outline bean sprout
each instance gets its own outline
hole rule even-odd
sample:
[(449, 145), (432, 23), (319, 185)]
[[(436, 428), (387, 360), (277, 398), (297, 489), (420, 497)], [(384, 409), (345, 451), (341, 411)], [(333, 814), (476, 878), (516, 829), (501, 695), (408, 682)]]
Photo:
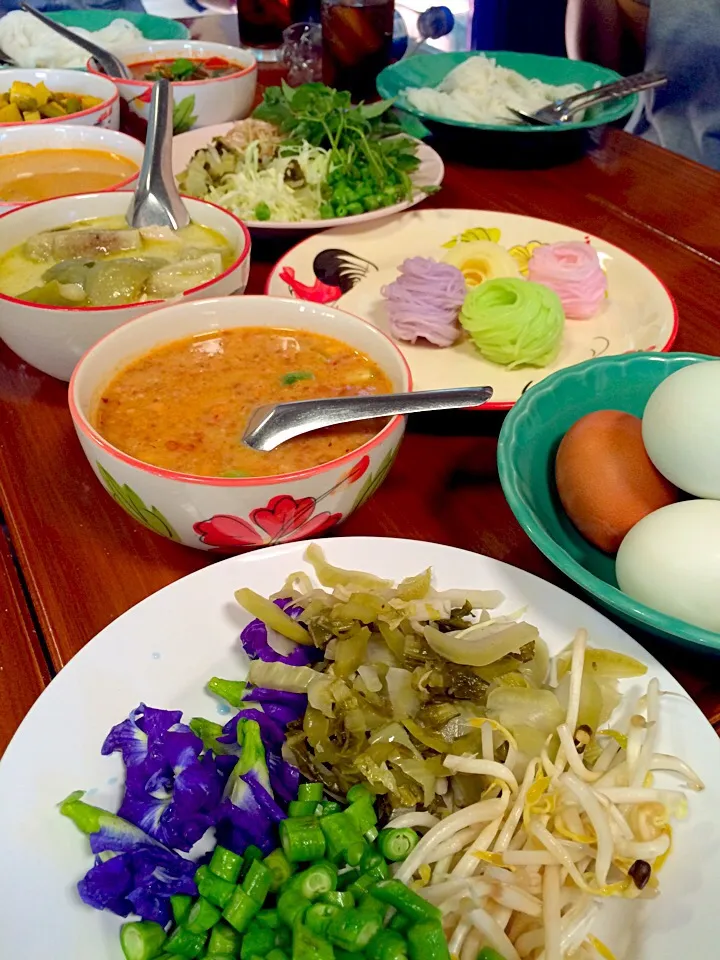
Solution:
[[(507, 736), (517, 736), (511, 719), (473, 720), (472, 725), (480, 728), (479, 755), (446, 755), (443, 765), (454, 774), (481, 777), (477, 794), (484, 798), (460, 810), (451, 780), (447, 799), (449, 812), (439, 819), (423, 814), (401, 813), (389, 825), (427, 827), (427, 832), (394, 876), (411, 883), (423, 864), (437, 863), (428, 883), (417, 890), (424, 899), (440, 907), (451, 954), (458, 960), (476, 960), (479, 949), (487, 945), (509, 960), (572, 960), (610, 955), (590, 933), (603, 898), (614, 897), (632, 899), (657, 893), (655, 873), (672, 849), (671, 821), (687, 814), (685, 790), (703, 790), (703, 782), (681, 758), (656, 752), (660, 715), (660, 692), (657, 680), (651, 680), (644, 696), (621, 705), (624, 717), (606, 729), (578, 731), (578, 723), (588, 713), (582, 697), (588, 637), (581, 629), (574, 639), (570, 656), (551, 662), (549, 676), (555, 680), (570, 663), (564, 719), (547, 738), (539, 755), (529, 758)], [(652, 771), (661, 771), (680, 777), (682, 789), (663, 789), (652, 785)], [(652, 883), (642, 892), (629, 867), (641, 860), (651, 868)]]

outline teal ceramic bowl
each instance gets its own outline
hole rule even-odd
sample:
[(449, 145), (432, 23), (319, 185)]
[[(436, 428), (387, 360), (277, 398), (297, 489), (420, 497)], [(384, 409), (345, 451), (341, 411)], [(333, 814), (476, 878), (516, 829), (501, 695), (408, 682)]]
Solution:
[(536, 54), (495, 51), (474, 51), (423, 55), (406, 58), (384, 69), (378, 76), (377, 89), (382, 98), (395, 98), (398, 108), (418, 119), (434, 138), (460, 154), (463, 160), (486, 166), (534, 167), (569, 161), (586, 150), (590, 142), (589, 133), (597, 127), (618, 121), (630, 114), (637, 103), (636, 95), (597, 107), (586, 120), (549, 127), (522, 125), (474, 123), (447, 119), (417, 110), (405, 99), (404, 92), (407, 88), (436, 87), (450, 71), (471, 57), (484, 55), (495, 60), (499, 65), (516, 71), (524, 76), (555, 85), (576, 83), (586, 88), (620, 79), (620, 74), (592, 63)]
[(182, 23), (166, 18), (142, 13), (118, 10), (114, 11), (96, 10), (69, 10), (46, 14), (49, 18), (67, 27), (81, 27), (92, 32), (105, 28), (116, 19), (124, 19), (130, 22), (142, 33), (144, 38), (150, 40), (164, 40), (187, 39), (190, 35), (189, 31)]
[(686, 365), (716, 358), (692, 353), (637, 353), (590, 360), (555, 373), (529, 389), (508, 413), (500, 434), (498, 449), (498, 468), (503, 491), (516, 518), (530, 538), (551, 562), (599, 603), (627, 622), (666, 639), (710, 651), (720, 651), (720, 635), (666, 615), (633, 600), (618, 589), (614, 568), (614, 559), (594, 547), (579, 534), (563, 510), (555, 487), (554, 466), (557, 449), (564, 434), (582, 416), (600, 409), (618, 409), (641, 417), (651, 393), (665, 378)]

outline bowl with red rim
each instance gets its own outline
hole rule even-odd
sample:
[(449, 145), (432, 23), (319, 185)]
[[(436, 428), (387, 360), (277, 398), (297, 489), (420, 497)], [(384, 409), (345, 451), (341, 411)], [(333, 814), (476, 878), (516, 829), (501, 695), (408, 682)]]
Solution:
[(40, 69), (7, 68), (0, 71), (0, 93), (8, 93), (15, 82), (27, 83), (34, 86), (42, 82), (52, 93), (69, 93), (84, 97), (96, 98), (99, 102), (75, 113), (29, 121), (0, 122), (0, 131), (32, 125), (47, 128), (51, 128), (60, 124), (75, 124), (89, 126), (98, 126), (118, 130), (120, 118), (119, 94), (115, 82), (101, 74), (92, 74), (74, 70), (58, 69)]
[[(130, 79), (112, 78), (120, 95), (121, 128), (124, 132), (145, 140), (151, 92), (155, 77), (160, 73), (170, 78), (174, 102), (174, 133), (246, 118), (252, 109), (257, 85), (257, 63), (249, 51), (223, 44), (188, 40), (169, 40), (165, 41), (139, 41), (124, 47), (121, 58), (134, 76)], [(201, 64), (203, 73), (210, 75), (194, 79), (188, 65)], [(102, 76), (91, 59), (86, 67), (91, 75)]]
[[(94, 416), (104, 390), (117, 372), (155, 348), (183, 338), (243, 327), (268, 327), (311, 332), (338, 339), (373, 360), (387, 376), (396, 392), (412, 389), (410, 370), (399, 349), (387, 336), (366, 321), (329, 306), (269, 296), (247, 296), (170, 304), (137, 318), (109, 333), (89, 350), (74, 369), (69, 388), (69, 408), (81, 446), (98, 480), (133, 520), (170, 539), (201, 550), (226, 553), (317, 536), (341, 522), (370, 497), (385, 479), (402, 440), (406, 417), (393, 416), (366, 443), (334, 460), (292, 473), (261, 477), (211, 477), (180, 473), (148, 464), (114, 447), (95, 429)], [(159, 384), (154, 397), (162, 402), (164, 388)]]
[[(89, 348), (108, 333), (127, 321), (162, 306), (166, 301), (152, 300), (136, 303), (86, 307), (51, 306), (25, 301), (0, 291), (0, 338), (23, 360), (42, 371), (61, 380), (69, 380), (76, 363)], [(125, 215), (132, 195), (130, 191), (73, 195), (27, 204), (0, 215), (0, 257), (40, 232), (61, 228), (84, 220)], [(192, 221), (220, 233), (228, 240), (234, 251), (233, 261), (222, 273), (210, 280), (187, 290), (178, 299), (182, 301), (211, 296), (226, 296), (244, 291), (249, 273), (251, 244), (249, 232), (243, 223), (231, 213), (206, 201), (183, 198)]]
[[(76, 151), (89, 154), (87, 163), (96, 169), (99, 153), (126, 161), (125, 167), (135, 167), (133, 171), (98, 191), (132, 189), (143, 160), (144, 146), (136, 139), (118, 131), (102, 127), (62, 124), (49, 127), (28, 123), (5, 130), (0, 138), (0, 158), (15, 158), (19, 177), (14, 181), (4, 174), (0, 179), (0, 214), (35, 201), (27, 198), (34, 193), (26, 188), (34, 179), (30, 171), (33, 155), (42, 155), (50, 161), (45, 183), (49, 182), (53, 189), (52, 197), (77, 192), (72, 181), (63, 178), (63, 172), (77, 170)], [(56, 164), (61, 151), (67, 162), (66, 170), (58, 170)]]

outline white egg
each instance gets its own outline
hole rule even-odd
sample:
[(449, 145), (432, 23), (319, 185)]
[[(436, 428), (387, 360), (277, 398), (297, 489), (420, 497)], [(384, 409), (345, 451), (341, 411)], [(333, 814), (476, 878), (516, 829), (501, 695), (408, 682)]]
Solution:
[(643, 441), (650, 459), (663, 475), (681, 489), (697, 497), (720, 499), (720, 361), (708, 361), (688, 365), (672, 374), (655, 389), (646, 406), (642, 422)]
[(616, 558), (616, 577), (621, 590), (632, 598), (661, 612), (709, 630), (720, 632), (720, 500), (688, 500), (666, 506), (645, 517), (632, 528), (622, 542)]

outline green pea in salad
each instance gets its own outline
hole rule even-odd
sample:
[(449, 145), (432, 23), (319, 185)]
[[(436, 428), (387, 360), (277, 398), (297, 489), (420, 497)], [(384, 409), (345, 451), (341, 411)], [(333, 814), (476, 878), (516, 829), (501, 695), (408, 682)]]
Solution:
[(505, 599), (497, 590), (435, 590), (430, 569), (399, 583), (330, 565), (314, 543), (305, 554), (316, 576), (296, 572), (269, 598), (242, 587), (235, 599), (253, 618), (240, 637), (251, 666), (246, 680), (212, 677), (207, 688), (230, 719), (225, 723), (141, 704), (107, 734), (102, 754), (121, 753), (125, 768), (124, 796), (116, 814), (86, 803), (80, 790), (61, 802), (60, 811), (86, 835), (93, 861), (76, 886), (81, 902), (123, 917), (117, 956), (126, 960), (551, 960), (612, 960), (611, 947), (596, 936), (606, 899), (642, 900), (659, 896), (663, 865), (671, 854), (673, 823), (688, 813), (686, 794), (704, 787), (683, 759), (656, 751), (663, 693), (655, 679), (623, 696), (618, 681), (645, 675), (645, 666), (626, 655), (589, 647), (587, 632), (581, 628), (565, 651), (552, 659), (537, 628), (523, 619), (524, 612), (498, 613)]

